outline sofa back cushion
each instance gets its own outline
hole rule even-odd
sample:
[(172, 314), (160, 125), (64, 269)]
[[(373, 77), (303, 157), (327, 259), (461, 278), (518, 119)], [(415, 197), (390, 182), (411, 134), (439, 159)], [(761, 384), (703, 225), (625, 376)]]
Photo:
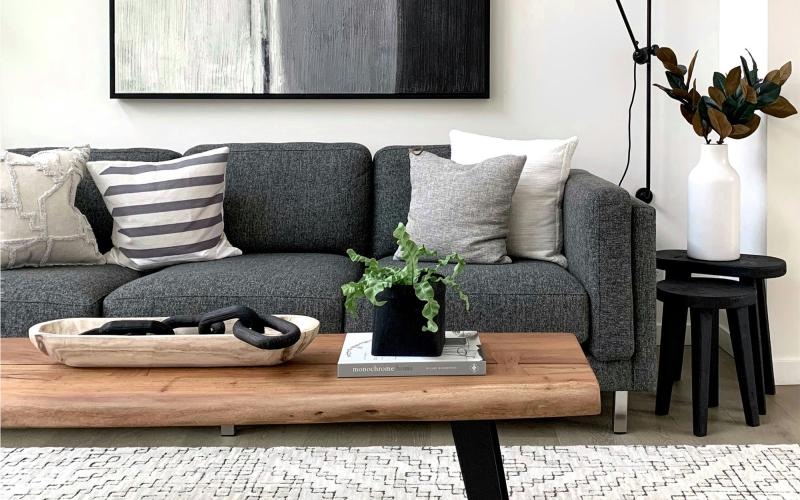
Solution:
[[(77, 188), (75, 205), (86, 217), (92, 227), (100, 252), (104, 253), (112, 248), (111, 237), (113, 221), (105, 205), (101, 194), (95, 185), (90, 175), (86, 173)], [(131, 161), (156, 162), (170, 160), (181, 157), (179, 153), (170, 150), (147, 148), (98, 149), (92, 148), (90, 154), (89, 161)], [(30, 156), (38, 152), (50, 149), (54, 149), (58, 147), (37, 147), (29, 148), (8, 149), (14, 153)]]
[(363, 254), (371, 251), (372, 199), (372, 168), (370, 151), (362, 145), (347, 143), (250, 143), (246, 144), (220, 144), (195, 146), (184, 154), (188, 155), (223, 146), (230, 147), (224, 205), (225, 231), (230, 242), (245, 253), (266, 252), (322, 252), (343, 254), (351, 247)]
[(378, 151), (374, 158), (374, 188), (375, 204), (373, 248), (374, 255), (379, 258), (391, 255), (395, 252), (397, 246), (392, 234), (399, 222), (406, 223), (408, 215), (411, 197), (409, 148), (419, 148), (444, 158), (450, 158), (450, 145), (435, 145), (433, 146), (389, 146)]

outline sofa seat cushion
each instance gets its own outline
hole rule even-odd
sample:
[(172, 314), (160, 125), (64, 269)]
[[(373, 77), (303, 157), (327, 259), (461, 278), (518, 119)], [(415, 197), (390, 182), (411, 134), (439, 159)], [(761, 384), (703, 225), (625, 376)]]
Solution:
[[(515, 260), (512, 264), (498, 265), (468, 264), (457, 280), (469, 297), (471, 307), (469, 313), (452, 290), (447, 290), (447, 330), (476, 330), (486, 332), (573, 332), (581, 343), (588, 338), (589, 322), (589, 308), (588, 297), (582, 285), (568, 271), (554, 263), (530, 260)], [(346, 332), (372, 331), (372, 306), (363, 300), (360, 304), (358, 318), (348, 315), (345, 325)], [(379, 261), (384, 265), (403, 266), (402, 262), (393, 261), (390, 256)]]
[(98, 265), (96, 266), (62, 266), (5, 270), (0, 273), (0, 294), (2, 298), (2, 320), (0, 331), (3, 337), (23, 337), (28, 335), (28, 328), (37, 323), (54, 319), (73, 317), (102, 317), (102, 299), (115, 289), (139, 277), (141, 273), (115, 265)]
[(104, 315), (111, 317), (148, 316), (167, 316), (179, 314), (197, 314), (232, 305), (248, 306), (261, 314), (274, 314), (287, 313), (311, 316), (321, 321), (321, 332), (340, 332), (343, 326), (343, 299), (340, 288), (342, 284), (360, 278), (361, 266), (340, 255), (306, 253), (278, 254), (251, 254), (214, 261), (191, 263), (176, 265), (142, 277), (123, 286), (111, 293), (104, 301)]

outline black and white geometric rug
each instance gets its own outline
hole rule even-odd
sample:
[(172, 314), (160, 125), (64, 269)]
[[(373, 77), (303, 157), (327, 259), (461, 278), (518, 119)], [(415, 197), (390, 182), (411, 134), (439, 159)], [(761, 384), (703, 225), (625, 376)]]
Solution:
[[(463, 486), (454, 447), (274, 448), (164, 448), (0, 448), (0, 496), (4, 498), (137, 498), (202, 499), (206, 498), (365, 499), (440, 499), (463, 498)], [(504, 462), (511, 498), (527, 499), (540, 498), (763, 498), (800, 499), (800, 445), (761, 446), (740, 446), (527, 446), (503, 447)]]

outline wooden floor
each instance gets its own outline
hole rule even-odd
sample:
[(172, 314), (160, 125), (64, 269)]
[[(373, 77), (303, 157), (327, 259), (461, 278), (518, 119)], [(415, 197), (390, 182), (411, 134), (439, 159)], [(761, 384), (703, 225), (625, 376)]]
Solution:
[[(761, 417), (761, 427), (753, 428), (745, 426), (732, 358), (721, 351), (720, 407), (709, 409), (708, 437), (700, 438), (693, 436), (691, 416), (691, 381), (687, 369), (683, 378), (674, 388), (670, 416), (654, 416), (655, 395), (632, 392), (629, 409), (629, 433), (615, 436), (610, 430), (610, 394), (604, 394), (602, 416), (500, 422), (498, 426), (501, 443), (505, 445), (648, 444), (658, 445), (677, 444), (761, 444), (800, 443), (800, 386), (779, 386), (777, 396), (767, 396), (768, 415)], [(5, 447), (52, 446), (82, 447), (165, 446), (243, 446), (262, 447), (285, 446), (308, 446), (453, 445), (449, 427), (446, 423), (387, 423), (383, 424), (337, 424), (242, 427), (234, 437), (221, 437), (218, 428), (83, 429), (39, 429), (35, 430), (5, 429), (0, 436), (0, 444)], [(684, 367), (691, 366), (687, 351)]]

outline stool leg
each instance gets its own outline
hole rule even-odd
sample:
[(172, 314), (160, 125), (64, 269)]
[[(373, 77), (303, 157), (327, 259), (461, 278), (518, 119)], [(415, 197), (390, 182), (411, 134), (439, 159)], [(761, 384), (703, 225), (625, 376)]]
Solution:
[(686, 332), (686, 327), (688, 312), (688, 308), (681, 306), (676, 306), (675, 313), (676, 317), (675, 336), (675, 346), (673, 374), (673, 381), (680, 381), (682, 372)]
[(694, 434), (701, 437), (707, 435), (707, 426), (709, 394), (712, 332), (712, 318), (715, 311), (704, 309), (691, 308), (692, 359), (692, 387), (693, 421)]
[[(685, 341), (685, 334), (688, 312), (688, 308), (676, 306), (676, 312), (682, 319), (680, 322), (682, 328), (679, 332), (676, 330), (678, 336), (676, 342), (678, 353), (674, 359), (673, 380), (678, 381), (681, 379)], [(670, 270), (665, 272), (665, 279), (670, 280), (686, 280), (691, 278), (691, 273), (675, 270)]]
[(754, 427), (759, 425), (759, 415), (758, 410), (752, 348), (749, 330), (749, 320), (747, 308), (727, 309), (727, 314), (731, 332), (731, 339), (734, 352), (734, 356), (741, 397), (747, 424)]
[[(674, 374), (674, 360), (678, 339), (678, 329), (685, 331), (685, 316), (682, 325), (679, 312), (680, 306), (669, 302), (664, 304), (662, 316), (661, 342), (660, 349), (658, 371), (656, 402), (655, 415), (667, 415), (669, 411)], [(683, 346), (681, 341), (681, 352)]]
[[(761, 343), (760, 322), (758, 304), (748, 307), (750, 335), (752, 345), (758, 408), (759, 408), (759, 414), (766, 415), (765, 387), (764, 378), (764, 367)], [(748, 278), (741, 278), (740, 282), (753, 288), (758, 295), (759, 292), (755, 280)]]
[(764, 375), (765, 394), (776, 395), (771, 345), (769, 322), (767, 307), (767, 300), (765, 280), (761, 279), (756, 280), (758, 303), (759, 327), (763, 369)]
[(711, 350), (709, 392), (709, 407), (719, 407), (719, 311), (712, 311), (711, 338)]

